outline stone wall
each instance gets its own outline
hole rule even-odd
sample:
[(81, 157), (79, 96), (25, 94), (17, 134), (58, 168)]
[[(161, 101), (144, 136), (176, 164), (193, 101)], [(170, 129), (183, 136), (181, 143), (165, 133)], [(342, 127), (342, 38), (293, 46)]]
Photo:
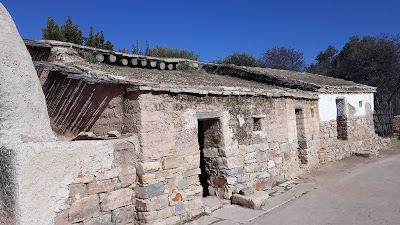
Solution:
[[(317, 153), (319, 129), (317, 101), (296, 100), (283, 98), (250, 97), (236, 96), (204, 96), (155, 94), (142, 92), (129, 94), (125, 104), (125, 113), (135, 119), (133, 131), (139, 136), (142, 157), (144, 161), (139, 163), (137, 170), (138, 176), (138, 183), (136, 187), (136, 206), (139, 222), (148, 223), (171, 224), (189, 219), (204, 212), (202, 197), (208, 194), (228, 199), (235, 193), (246, 187), (253, 187), (261, 191), (281, 180), (294, 178), (319, 162)], [(307, 147), (300, 152), (298, 146), (295, 111), (296, 108), (301, 108), (304, 115), (303, 128)], [(206, 191), (199, 178), (204, 172), (208, 174)], [(300, 154), (307, 158), (304, 165), (299, 158)], [(205, 160), (205, 167), (202, 172), (201, 160)], [(199, 130), (200, 123), (203, 128)]]
[(383, 143), (381, 139), (375, 134), (374, 127), (373, 119), (371, 114), (365, 116), (360, 116), (349, 118), (345, 121), (347, 129), (346, 133), (347, 135), (344, 141), (342, 138), (338, 138), (337, 123), (335, 120), (326, 122), (322, 122), (320, 127), (321, 143), (321, 148), (319, 152), (319, 157), (321, 162), (327, 162), (340, 160), (350, 156), (359, 150), (369, 150), (376, 151), (383, 147)]

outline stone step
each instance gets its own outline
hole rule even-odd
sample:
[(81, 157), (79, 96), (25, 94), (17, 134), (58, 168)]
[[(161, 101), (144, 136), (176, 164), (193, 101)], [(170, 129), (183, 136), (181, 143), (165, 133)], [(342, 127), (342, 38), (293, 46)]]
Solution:
[(232, 195), (231, 200), (232, 204), (234, 204), (241, 205), (241, 206), (253, 209), (260, 209), (262, 205), (266, 203), (269, 197), (269, 195), (267, 192), (263, 191), (256, 191), (252, 194), (248, 195), (242, 195), (236, 194)]

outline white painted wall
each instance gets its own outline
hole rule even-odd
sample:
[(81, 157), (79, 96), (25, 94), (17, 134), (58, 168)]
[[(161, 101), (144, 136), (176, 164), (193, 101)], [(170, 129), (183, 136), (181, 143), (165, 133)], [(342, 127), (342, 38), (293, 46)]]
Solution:
[[(372, 112), (374, 109), (374, 98), (373, 93), (362, 93), (358, 94), (320, 94), (318, 103), (319, 109), (320, 121), (323, 122), (332, 120), (336, 120), (337, 115), (336, 104), (336, 98), (344, 98), (346, 102), (353, 106), (356, 110), (355, 116), (362, 116), (366, 115), (365, 104), (368, 103), (371, 105)], [(362, 101), (362, 107), (359, 107), (359, 101)]]

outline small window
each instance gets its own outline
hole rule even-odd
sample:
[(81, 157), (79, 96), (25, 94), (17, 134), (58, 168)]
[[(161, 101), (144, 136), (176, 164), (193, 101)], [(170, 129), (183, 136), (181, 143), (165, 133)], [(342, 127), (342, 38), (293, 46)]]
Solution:
[(259, 118), (253, 118), (253, 131), (261, 131), (262, 126), (261, 125), (261, 120), (263, 119)]
[(361, 101), (359, 101), (359, 106), (360, 108), (363, 107), (363, 102)]
[(314, 117), (314, 108), (311, 108), (311, 117)]

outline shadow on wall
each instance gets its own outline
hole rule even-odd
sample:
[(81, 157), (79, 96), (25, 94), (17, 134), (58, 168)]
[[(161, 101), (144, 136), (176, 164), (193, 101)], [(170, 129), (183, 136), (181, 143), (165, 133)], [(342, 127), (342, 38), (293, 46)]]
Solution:
[(50, 72), (46, 80), (43, 85), (43, 91), (45, 95), (49, 115), (51, 122), (52, 128), (57, 134), (61, 135), (70, 132), (74, 134), (84, 131), (89, 131), (93, 126), (112, 99), (123, 94), (124, 90), (122, 86), (111, 84), (107, 85), (93, 84), (89, 84), (84, 81), (70, 78), (58, 72)]

